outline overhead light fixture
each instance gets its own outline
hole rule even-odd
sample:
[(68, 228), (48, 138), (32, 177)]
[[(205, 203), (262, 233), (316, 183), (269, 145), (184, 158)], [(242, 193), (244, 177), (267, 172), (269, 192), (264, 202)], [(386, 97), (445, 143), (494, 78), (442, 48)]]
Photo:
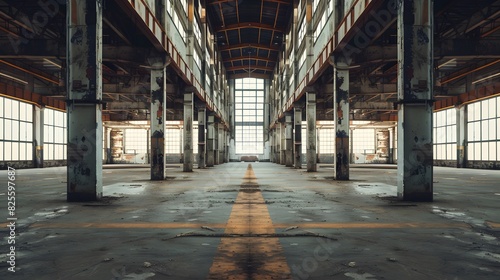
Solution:
[(61, 68), (62, 68), (62, 66), (48, 59), (44, 58), (43, 60), (48, 63), (56, 67)]
[(18, 78), (12, 76), (7, 74), (3, 73), (0, 72), (0, 76), (3, 76), (4, 77), (20, 83), (27, 85), (28, 83), (28, 82)]
[(446, 66), (456, 66), (456, 60), (457, 62), (456, 58), (452, 58), (454, 59), (450, 59), (450, 60), (439, 65), (436, 67), (439, 69)]
[(472, 84), (476, 84), (484, 81), (488, 79), (494, 78), (495, 77), (500, 76), (500, 73), (496, 73), (496, 74), (491, 75), (477, 80), (472, 82)]

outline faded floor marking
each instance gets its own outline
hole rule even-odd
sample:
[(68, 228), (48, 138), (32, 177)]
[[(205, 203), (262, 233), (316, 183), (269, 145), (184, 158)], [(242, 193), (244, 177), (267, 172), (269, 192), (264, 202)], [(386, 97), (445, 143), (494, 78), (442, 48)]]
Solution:
[[(209, 273), (208, 279), (292, 279), (290, 271), (280, 243), (278, 238), (252, 237), (234, 238), (222, 238)], [(240, 189), (225, 229), (225, 234), (274, 234), (275, 232), (270, 215), (256, 180), (255, 174), (251, 165), (249, 164)]]
[[(80, 228), (103, 229), (195, 229), (205, 227), (209, 227), (215, 229), (226, 229), (227, 224), (219, 223), (181, 223), (177, 222), (167, 223), (143, 222), (137, 223), (65, 223), (43, 222), (38, 222), (31, 225), (30, 228), (45, 229), (71, 229)], [(331, 223), (327, 222), (315, 223), (306, 223), (296, 222), (298, 223), (280, 224), (273, 224), (274, 229), (284, 229), (295, 226), (299, 228), (316, 229), (420, 229), (458, 229), (471, 228), (467, 223), (422, 223), (418, 222), (408, 223), (353, 223), (349, 222), (345, 223)], [(486, 222), (490, 228), (499, 229), (500, 223)], [(6, 227), (8, 223), (2, 223), (0, 227)]]

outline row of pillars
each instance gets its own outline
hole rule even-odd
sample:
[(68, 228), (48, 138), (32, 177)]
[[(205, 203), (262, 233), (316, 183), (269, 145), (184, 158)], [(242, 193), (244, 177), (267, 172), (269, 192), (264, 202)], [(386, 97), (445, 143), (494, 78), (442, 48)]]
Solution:
[[(432, 152), (433, 74), (433, 5), (427, 0), (401, 0), (398, 6), (398, 104), (398, 170), (397, 174), (398, 188), (398, 196), (404, 200), (425, 201), (433, 201), (433, 156)], [(335, 157), (334, 176), (335, 180), (349, 180), (349, 165), (350, 159), (349, 140), (349, 58), (340, 55), (335, 57), (334, 70), (334, 114), (335, 132), (334, 151)], [(273, 141), (274, 162), (297, 168), (301, 168), (301, 135), (302, 109), (300, 104), (294, 104), (294, 116), (295, 122), (292, 122), (292, 113), (286, 113), (284, 119), (271, 133)], [(307, 151), (307, 171), (316, 171), (316, 104), (314, 100), (314, 93), (306, 93), (306, 111), (307, 133), (306, 139)], [(292, 128), (295, 128), (295, 136), (292, 140)]]
[[(222, 124), (216, 122), (216, 118), (213, 112), (207, 112), (206, 108), (204, 103), (197, 105), (198, 135), (193, 135), (193, 122), (195, 117), (194, 112), (194, 93), (184, 93), (183, 112), (183, 172), (192, 172), (194, 163), (193, 144), (193, 137), (198, 137), (198, 168), (212, 167), (215, 165), (228, 161), (228, 155), (227, 132)], [(157, 69), (151, 69), (151, 176), (151, 180), (162, 180), (166, 177), (164, 160), (165, 150), (165, 137), (164, 128), (165, 112), (163, 109), (166, 92), (164, 88), (166, 82), (164, 76), (165, 72), (165, 68)]]
[(219, 164), (229, 162), (229, 141), (228, 143), (229, 134), (222, 124), (216, 122), (215, 115), (211, 112), (207, 113), (206, 108), (200, 106), (198, 109), (198, 162), (198, 168), (212, 167)]
[[(102, 176), (103, 142), (102, 103), (102, 54), (103, 48), (102, 41), (103, 7), (99, 1), (78, 1), (68, 1), (67, 16), (68, 21), (67, 32), (67, 69), (68, 73), (67, 90), (68, 94), (67, 115), (68, 120), (67, 171), (67, 201), (88, 201), (101, 199), (103, 193)], [(157, 59), (151, 58), (151, 123), (150, 129), (151, 145), (151, 180), (163, 180), (165, 176), (165, 136), (166, 66), (164, 57), (159, 55)], [(216, 124), (214, 116), (209, 114), (207, 120), (207, 136), (206, 142), (204, 137), (205, 125), (205, 116), (206, 109), (198, 109), (199, 129), (199, 160), (201, 168), (227, 161), (227, 134), (223, 127)], [(184, 93), (183, 165), (183, 171), (188, 172), (193, 171), (193, 139), (194, 97), (193, 92)]]

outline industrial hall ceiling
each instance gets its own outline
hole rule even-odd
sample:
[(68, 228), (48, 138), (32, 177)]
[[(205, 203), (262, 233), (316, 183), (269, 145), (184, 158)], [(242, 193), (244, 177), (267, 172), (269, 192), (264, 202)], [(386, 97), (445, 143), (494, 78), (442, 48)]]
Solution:
[[(476, 90), (484, 90), (488, 94), (497, 93), (500, 65), (500, 0), (434, 0), (434, 95), (436, 101)], [(294, 10), (306, 1), (264, 0), (207, 0), (194, 2), (195, 7), (205, 6), (208, 26), (214, 37), (227, 77), (244, 77), (248, 76), (272, 79), (281, 74), (279, 67), (283, 59), (287, 36), (294, 24)], [(0, 80), (6, 84), (29, 85), (29, 90), (41, 96), (47, 96), (65, 101), (66, 12), (65, 5), (59, 5), (57, 11), (48, 13), (43, 25), (33, 25), (33, 20), (41, 8), (36, 0), (0, 0)], [(152, 44), (123, 8), (124, 0), (105, 0), (104, 4), (103, 37), (103, 101), (108, 104), (103, 111), (113, 120), (147, 120), (150, 96), (147, 60), (153, 48)], [(351, 108), (353, 119), (379, 120), (388, 119), (396, 114), (397, 107), (392, 106), (397, 100), (397, 26), (396, 17), (387, 22), (362, 50), (354, 55), (350, 67), (350, 102), (358, 105)], [(332, 100), (333, 67), (324, 67), (312, 86), (318, 94), (318, 119), (333, 119)], [(168, 95), (167, 104), (172, 104), (167, 110), (172, 119), (180, 119), (179, 106), (182, 102), (173, 87), (167, 87)], [(113, 103), (126, 101), (142, 104), (145, 109), (113, 107)], [(334, 14), (337, 23), (342, 22), (341, 9), (335, 6)], [(180, 82), (175, 73), (170, 73), (168, 79), (172, 86)], [(358, 28), (363, 29), (373, 16), (368, 15)], [(390, 0), (373, 0), (381, 8)], [(321, 1), (321, 10), (327, 1)], [(315, 14), (310, 18), (315, 21)]]

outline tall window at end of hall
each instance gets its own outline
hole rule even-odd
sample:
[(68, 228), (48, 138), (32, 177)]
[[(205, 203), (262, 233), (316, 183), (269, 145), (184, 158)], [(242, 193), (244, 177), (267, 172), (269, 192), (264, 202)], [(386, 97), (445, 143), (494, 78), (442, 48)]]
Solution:
[(235, 120), (236, 154), (247, 154), (256, 155), (263, 154), (263, 140), (264, 108), (264, 79), (246, 78), (235, 80)]

